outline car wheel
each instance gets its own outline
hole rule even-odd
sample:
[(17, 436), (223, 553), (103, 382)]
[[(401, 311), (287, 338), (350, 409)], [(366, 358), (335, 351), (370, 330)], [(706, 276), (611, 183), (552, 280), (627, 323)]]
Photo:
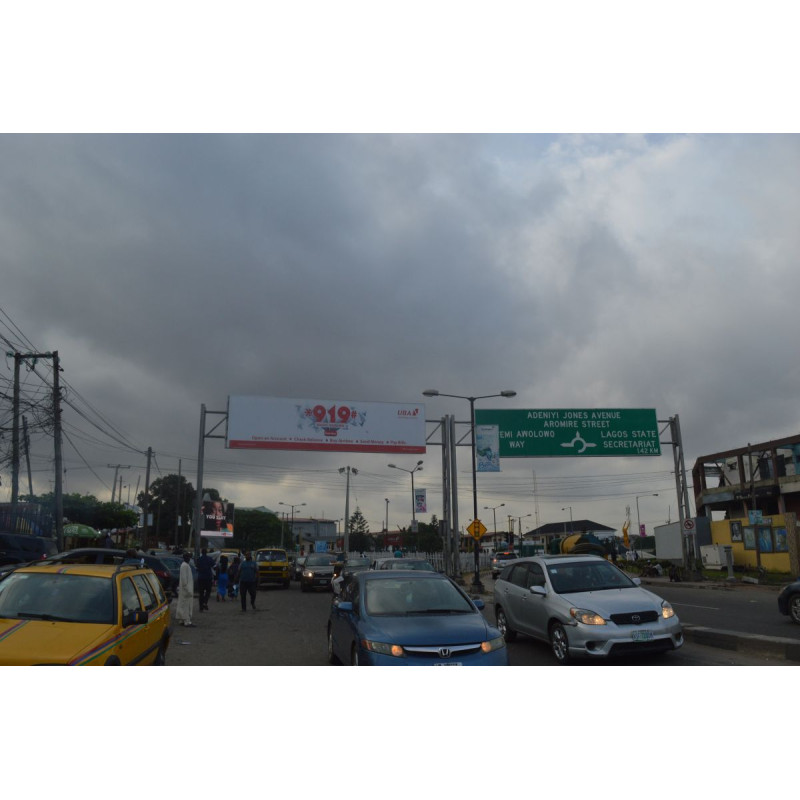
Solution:
[(794, 594), (789, 601), (789, 616), (794, 623), (800, 624), (800, 594)]
[(504, 611), (501, 606), (496, 608), (496, 623), (506, 642), (511, 642), (516, 639), (517, 633), (509, 625)]
[(283, 584), (283, 589), (289, 589), (290, 585), (290, 580), (287, 579)]
[(305, 583), (301, 583), (301, 590), (302, 592), (306, 592), (308, 587), (307, 587)]
[(328, 627), (327, 643), (328, 657), (328, 662), (332, 665), (338, 664), (339, 660), (336, 656), (334, 650), (332, 631), (330, 624)]
[(108, 658), (104, 665), (107, 666), (120, 666), (121, 662), (119, 658), (115, 655)]
[(351, 666), (359, 666), (359, 659), (357, 645), (354, 643), (351, 648)]
[(154, 666), (166, 666), (166, 652), (167, 644), (166, 640), (162, 640), (160, 645), (154, 662)]
[(563, 626), (560, 623), (556, 622), (550, 626), (550, 640), (552, 651), (557, 661), (561, 664), (565, 664), (569, 662), (569, 648), (567, 634)]

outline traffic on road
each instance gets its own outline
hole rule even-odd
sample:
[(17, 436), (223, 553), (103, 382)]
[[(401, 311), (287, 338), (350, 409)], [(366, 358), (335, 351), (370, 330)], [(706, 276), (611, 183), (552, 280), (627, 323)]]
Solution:
[[(607, 560), (595, 555), (538, 556), (504, 560), (500, 573), (476, 596), (463, 581), (451, 579), (420, 558), (373, 558), (319, 553), (305, 557), (293, 582), (297, 562), (284, 549), (266, 548), (258, 552), (258, 601), (242, 616), (235, 582), (216, 594), (217, 603), (203, 605), (189, 630), (174, 623), (176, 580), (166, 553), (135, 554), (86, 547), (15, 567), (0, 577), (0, 664), (304, 665), (433, 665), (437, 666), (623, 663), (694, 664), (790, 664), (800, 651), (800, 628), (793, 615), (795, 590), (719, 590), (633, 578)], [(751, 645), (728, 652), (693, 642), (689, 632), (695, 630), (737, 631), (755, 641), (786, 641), (783, 658)], [(211, 553), (218, 567), (239, 555)]]

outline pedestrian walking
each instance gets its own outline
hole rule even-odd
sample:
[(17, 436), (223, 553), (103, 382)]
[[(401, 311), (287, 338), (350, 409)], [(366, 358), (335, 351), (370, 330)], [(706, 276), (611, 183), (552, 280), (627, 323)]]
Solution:
[(180, 567), (179, 574), (178, 600), (175, 615), (176, 622), (186, 627), (196, 627), (192, 622), (192, 615), (194, 591), (194, 580), (192, 570), (190, 563), (191, 558), (191, 554), (187, 552), (183, 554), (183, 562)]
[(206, 547), (201, 550), (201, 556), (197, 559), (196, 566), (198, 576), (200, 611), (209, 610), (208, 603), (212, 590), (215, 564), (214, 559), (208, 556)]
[(229, 576), (228, 558), (223, 553), (220, 558), (216, 568), (217, 588), (217, 602), (222, 601), (224, 602), (227, 596)]
[(241, 561), (240, 557), (238, 555), (234, 557), (232, 564), (228, 567), (228, 596), (234, 600), (238, 595), (239, 587), (239, 573)]
[(249, 593), (251, 608), (255, 611), (255, 602), (258, 584), (258, 569), (257, 565), (252, 558), (252, 554), (249, 550), (245, 555), (245, 561), (240, 565), (239, 572), (239, 584), (241, 599), (241, 605), (242, 611), (246, 611), (247, 599)]

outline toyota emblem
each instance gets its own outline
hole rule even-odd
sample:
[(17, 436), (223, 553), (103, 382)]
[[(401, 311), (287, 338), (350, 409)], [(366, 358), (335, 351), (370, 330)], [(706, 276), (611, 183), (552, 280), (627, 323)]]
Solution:
[(633, 614), (635, 615), (632, 615), (631, 619), (633, 623), (638, 625), (641, 621), (641, 616), (637, 614)]

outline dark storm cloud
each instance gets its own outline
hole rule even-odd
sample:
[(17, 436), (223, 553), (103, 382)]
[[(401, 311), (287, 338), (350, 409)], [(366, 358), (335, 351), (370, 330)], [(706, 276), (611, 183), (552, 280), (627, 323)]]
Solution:
[[(39, 347), (60, 350), (67, 378), (140, 446), (189, 457), (196, 451), (199, 404), (221, 410), (229, 394), (418, 402), (425, 387), (461, 395), (517, 389), (516, 407), (656, 407), (662, 417), (680, 412), (686, 445), (695, 455), (797, 430), (797, 416), (790, 401), (799, 377), (792, 365), (798, 205), (796, 137), (331, 135), (0, 136), (0, 231), (4, 241), (3, 307)], [(283, 454), (268, 458), (219, 452), (215, 458), (311, 468), (312, 460)], [(428, 403), (430, 417), (466, 410), (441, 398)], [(365, 500), (376, 528), (386, 488)], [(570, 468), (563, 462), (534, 465), (539, 471)], [(386, 472), (384, 459), (375, 458), (369, 469)], [(271, 489), (255, 491), (269, 505)], [(530, 463), (507, 468), (529, 474)], [(424, 477), (435, 488), (434, 466)]]

